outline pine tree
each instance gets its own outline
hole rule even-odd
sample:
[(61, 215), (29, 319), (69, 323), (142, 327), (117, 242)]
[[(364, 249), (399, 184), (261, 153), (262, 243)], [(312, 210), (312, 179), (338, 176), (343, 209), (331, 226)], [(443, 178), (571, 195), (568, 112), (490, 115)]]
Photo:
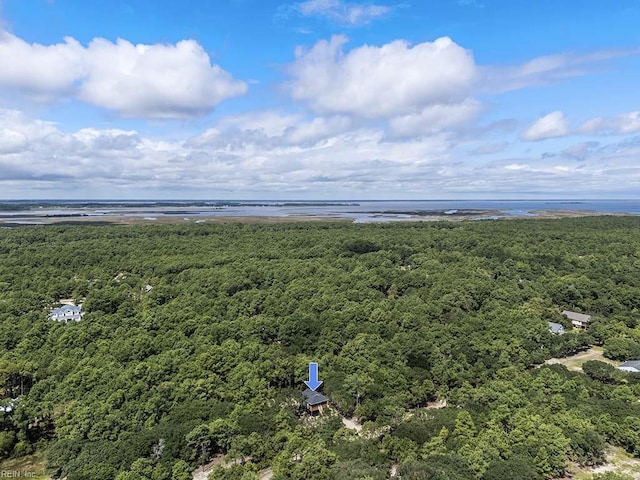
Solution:
[(553, 477), (553, 470), (549, 462), (549, 456), (546, 448), (543, 445), (539, 450), (534, 460), (537, 472), (545, 478), (545, 479)]
[(446, 441), (449, 435), (448, 429), (444, 425), (440, 431), (438, 435), (433, 437), (428, 441), (424, 443), (421, 452), (421, 457), (425, 459), (431, 456), (440, 455), (446, 453)]

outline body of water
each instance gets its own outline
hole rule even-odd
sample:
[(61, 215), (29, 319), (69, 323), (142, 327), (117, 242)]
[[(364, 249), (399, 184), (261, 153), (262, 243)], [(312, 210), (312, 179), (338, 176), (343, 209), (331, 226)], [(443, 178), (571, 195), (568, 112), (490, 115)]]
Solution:
[(536, 216), (536, 210), (567, 210), (640, 215), (640, 200), (482, 200), (413, 200), (402, 201), (392, 200), (362, 201), (358, 200), (336, 201), (209, 201), (63, 201), (47, 201), (0, 201), (0, 219), (16, 223), (25, 218), (34, 219), (53, 217), (75, 217), (79, 216), (102, 217), (139, 217), (148, 219), (169, 216), (177, 216), (197, 221), (197, 217), (216, 216), (241, 217), (247, 216), (268, 217), (311, 216), (334, 218), (352, 218), (356, 222), (381, 222), (418, 220), (437, 215), (445, 215), (473, 217), (473, 211), (489, 211), (493, 213), (489, 218), (523, 217)]

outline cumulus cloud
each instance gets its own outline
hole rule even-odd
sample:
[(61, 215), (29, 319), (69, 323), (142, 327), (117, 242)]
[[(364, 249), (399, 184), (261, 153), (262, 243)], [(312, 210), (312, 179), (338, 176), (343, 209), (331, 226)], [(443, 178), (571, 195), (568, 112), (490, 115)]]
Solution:
[(537, 141), (552, 138), (565, 136), (570, 134), (570, 125), (563, 112), (559, 111), (555, 111), (538, 119), (522, 133), (521, 138), (528, 141)]
[(440, 38), (432, 42), (425, 42), (413, 46), (402, 40), (394, 41), (378, 47), (365, 45), (345, 53), (342, 48), (348, 40), (343, 36), (335, 36), (329, 41), (320, 41), (308, 50), (297, 48), (295, 62), (288, 68), (292, 78), (289, 86), (292, 97), (296, 100), (305, 101), (317, 112), (353, 115), (370, 119), (416, 114), (433, 105), (463, 102), (467, 97), (476, 78), (476, 68), (472, 54), (447, 37)]
[[(390, 134), (400, 136), (427, 134), (440, 129), (455, 128), (475, 120), (483, 108), (475, 97), (481, 93), (495, 93), (556, 83), (569, 78), (594, 72), (594, 64), (615, 58), (637, 54), (640, 50), (599, 51), (584, 55), (562, 54), (537, 57), (520, 65), (509, 66), (476, 65), (472, 53), (446, 37), (413, 45), (403, 40), (397, 40), (379, 46), (365, 45), (350, 49), (346, 47), (348, 40), (345, 36), (337, 35), (328, 40), (321, 40), (309, 48), (298, 47), (295, 51), (295, 60), (287, 67), (291, 79), (286, 85), (293, 100), (304, 102), (316, 113), (346, 115), (362, 119), (390, 121)], [(529, 141), (570, 134), (569, 127), (561, 113), (554, 113), (529, 129), (522, 137)], [(636, 131), (637, 115), (617, 119), (615, 123), (599, 121), (584, 126), (584, 130), (609, 128), (614, 131)], [(331, 0), (319, 0), (310, 4), (309, 8), (333, 4)]]
[(247, 86), (217, 65), (212, 65), (209, 56), (197, 42), (186, 39), (175, 44), (135, 45), (121, 38), (114, 43), (104, 39), (95, 39), (85, 48), (72, 38), (66, 38), (64, 43), (49, 45), (31, 44), (5, 31), (0, 32), (0, 89), (15, 90), (38, 100), (50, 100), (68, 97), (75, 97), (97, 106), (112, 110), (125, 117), (154, 118), (185, 118), (201, 115), (210, 111), (223, 100), (246, 92)]
[(390, 7), (381, 5), (344, 2), (340, 0), (309, 0), (295, 5), (295, 9), (304, 16), (316, 16), (323, 17), (341, 24), (354, 26), (367, 24), (374, 20), (387, 14), (391, 11)]
[(407, 197), (428, 193), (433, 196), (493, 195), (497, 192), (519, 196), (530, 193), (565, 194), (567, 179), (579, 181), (583, 192), (629, 192), (640, 183), (640, 167), (634, 167), (640, 154), (640, 136), (618, 142), (569, 149), (574, 155), (581, 154), (581, 161), (577, 162), (562, 150), (546, 158), (520, 157), (483, 162), (468, 157), (468, 145), (443, 132), (421, 137), (391, 139), (382, 129), (351, 124), (345, 129), (341, 123), (351, 121), (342, 117), (314, 117), (293, 121), (292, 113), (262, 112), (264, 118), (280, 116), (283, 126), (269, 135), (252, 125), (248, 116), (230, 123), (218, 122), (209, 129), (188, 139), (170, 142), (151, 139), (131, 130), (86, 128), (73, 132), (62, 132), (55, 124), (30, 118), (19, 112), (0, 109), (0, 144), (5, 147), (0, 153), (0, 189), (6, 197), (22, 197), (39, 193), (44, 197), (169, 197), (210, 198), (232, 196), (236, 198), (281, 197), (288, 192), (299, 197), (316, 198), (319, 192), (330, 192), (337, 196), (381, 197), (400, 193)]
[(233, 79), (231, 75), (216, 65), (211, 65), (209, 56), (197, 42), (190, 40), (181, 41), (174, 45), (134, 45), (125, 40), (119, 40), (115, 43), (102, 39), (94, 39), (87, 48), (87, 61), (89, 73), (80, 86), (79, 97), (93, 104), (117, 111), (127, 116), (166, 118), (180, 118), (200, 115), (208, 112), (224, 99), (245, 93), (247, 89), (246, 84)]
[(23, 152), (35, 141), (39, 141), (50, 135), (54, 134), (58, 131), (56, 127), (53, 123), (39, 120), (34, 120), (28, 117), (21, 112), (14, 110), (0, 109), (0, 155), (15, 154)]
[[(137, 132), (117, 129), (97, 129), (87, 128), (71, 133), (63, 133), (54, 123), (33, 119), (15, 110), (0, 109), (0, 138), (12, 137), (20, 140), (13, 143), (11, 148), (0, 149), (0, 185), (5, 186), (20, 180), (25, 191), (32, 187), (32, 182), (44, 182), (63, 193), (69, 193), (80, 187), (85, 188), (85, 194), (91, 193), (94, 186), (101, 184), (113, 186), (124, 183), (132, 185), (140, 178), (148, 182), (154, 177), (156, 167), (166, 168), (166, 162), (175, 151), (175, 146), (140, 138)], [(1, 139), (0, 145), (6, 145)], [(23, 182), (29, 182), (30, 188)]]
[(75, 40), (69, 37), (65, 38), (63, 43), (51, 45), (30, 44), (6, 31), (0, 30), (0, 87), (8, 87), (24, 93), (38, 99), (49, 99), (62, 95), (70, 94), (76, 81), (87, 73), (83, 60), (85, 53), (84, 48)]
[[(101, 130), (89, 128), (65, 134), (52, 124), (29, 119), (18, 112), (0, 109), (0, 135), (20, 135), (20, 141), (0, 153), (0, 186), (6, 193), (9, 185), (19, 181), (23, 192), (46, 187), (63, 192), (69, 191), (95, 194), (101, 189), (117, 193), (127, 188), (138, 192), (162, 189), (175, 191), (184, 188), (192, 192), (210, 191), (214, 189), (252, 191), (293, 191), (317, 188), (379, 188), (384, 185), (399, 185), (404, 178), (414, 179), (415, 170), (428, 169), (430, 164), (448, 155), (450, 142), (442, 136), (399, 142), (386, 141), (383, 131), (366, 128), (348, 129), (350, 120), (344, 117), (312, 118), (289, 125), (277, 135), (271, 137), (255, 129), (246, 130), (238, 119), (233, 127), (222, 122), (201, 134), (181, 142), (161, 142), (142, 137), (137, 132), (114, 129)], [(284, 119), (291, 118), (286, 114), (281, 114)]]

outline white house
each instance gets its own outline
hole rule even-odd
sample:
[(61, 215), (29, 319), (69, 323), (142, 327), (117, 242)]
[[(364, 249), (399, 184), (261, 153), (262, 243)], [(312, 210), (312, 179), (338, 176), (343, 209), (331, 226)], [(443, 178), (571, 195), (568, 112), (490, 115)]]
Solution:
[(15, 400), (11, 399), (6, 405), (0, 405), (0, 412), (5, 413), (10, 413), (13, 411), (15, 404)]
[(49, 314), (49, 319), (66, 323), (70, 321), (80, 321), (84, 313), (82, 310), (82, 306), (70, 305), (65, 305), (51, 310)]
[(548, 322), (549, 329), (551, 333), (559, 335), (565, 334), (565, 330), (563, 325), (555, 322)]
[(632, 361), (628, 361), (621, 365), (617, 367), (618, 369), (626, 372), (635, 373), (639, 373), (640, 371), (640, 360), (630, 360)]

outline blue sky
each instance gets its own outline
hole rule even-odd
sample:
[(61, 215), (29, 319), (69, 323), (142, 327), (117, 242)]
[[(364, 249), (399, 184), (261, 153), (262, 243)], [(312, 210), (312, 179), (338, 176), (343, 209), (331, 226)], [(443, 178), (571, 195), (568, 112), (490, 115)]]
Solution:
[(246, 0), (195, 1), (142, 1), (0, 0), (0, 198), (113, 198), (268, 199), (615, 198), (639, 198), (640, 185), (640, 0), (588, 1), (441, 0), (416, 2), (317, 0), (294, 2)]

